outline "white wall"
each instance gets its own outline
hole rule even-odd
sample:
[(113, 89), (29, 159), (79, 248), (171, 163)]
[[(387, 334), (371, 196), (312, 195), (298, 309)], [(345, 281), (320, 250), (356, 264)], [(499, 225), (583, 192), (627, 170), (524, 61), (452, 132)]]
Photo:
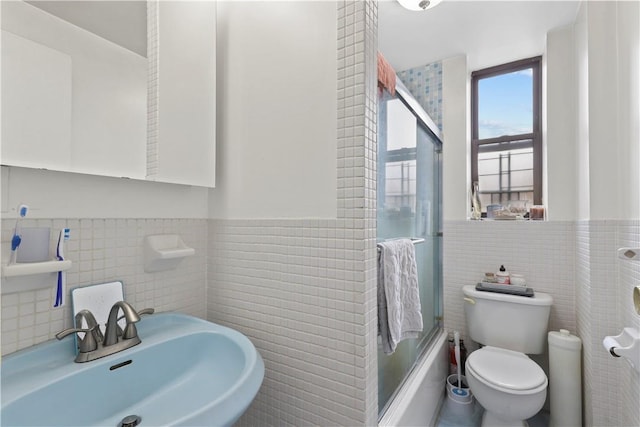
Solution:
[(618, 169), (619, 165), (620, 146), (618, 137), (619, 131), (617, 116), (617, 98), (618, 94), (617, 77), (617, 64), (616, 33), (616, 7), (603, 2), (589, 2), (588, 6), (587, 19), (588, 27), (587, 36), (588, 58), (589, 134), (590, 216), (591, 220), (621, 218), (621, 197), (626, 187), (624, 183), (620, 182)]
[(88, 175), (11, 167), (2, 167), (1, 214), (3, 218), (16, 218), (16, 206), (22, 203), (29, 205), (28, 218), (208, 218), (208, 193), (206, 188)]
[(574, 50), (573, 27), (569, 26), (551, 31), (547, 34), (546, 53), (544, 58), (546, 82), (545, 93), (546, 112), (544, 119), (543, 143), (546, 161), (545, 188), (545, 203), (548, 207), (548, 219), (553, 220), (572, 220), (576, 218), (576, 200), (575, 195), (577, 166), (573, 159), (577, 150), (576, 137), (576, 108), (575, 104), (576, 90), (576, 76), (573, 57)]
[(638, 16), (637, 2), (589, 2), (580, 9), (575, 26), (575, 58), (577, 70), (577, 137), (578, 151), (577, 155), (578, 219), (633, 219), (640, 216), (640, 171), (640, 150), (639, 145), (640, 135), (638, 119), (640, 109), (639, 102), (640, 84), (637, 77), (640, 72)]
[[(58, 18), (22, 1), (2, 2), (2, 29), (67, 55), (71, 58), (71, 140), (69, 157), (71, 170), (84, 173), (95, 173), (119, 177), (144, 178), (146, 161), (146, 131), (147, 121), (146, 102), (147, 62), (145, 58)], [(43, 138), (40, 144), (51, 144), (50, 140)], [(29, 117), (37, 123), (40, 117)], [(52, 167), (45, 163), (39, 167)]]
[(586, 7), (580, 7), (574, 27), (575, 49), (575, 69), (577, 85), (576, 107), (577, 111), (577, 151), (575, 161), (577, 172), (577, 186), (576, 190), (577, 202), (577, 219), (582, 220), (590, 219), (590, 196), (589, 151), (589, 118), (588, 63), (589, 59), (587, 41), (587, 14)]
[(640, 171), (640, 150), (638, 142), (640, 138), (638, 118), (640, 114), (639, 97), (640, 52), (638, 6), (637, 2), (590, 2), (581, 8), (575, 28), (576, 34), (576, 54), (577, 66), (580, 71), (578, 94), (578, 122), (579, 166), (578, 175), (580, 192), (579, 217), (595, 220), (604, 219), (633, 219), (640, 216)]
[(336, 142), (337, 105), (336, 94), (336, 8), (334, 2), (218, 2), (218, 75), (217, 188), (211, 192), (211, 218), (253, 218), (336, 217)]
[(617, 7), (616, 20), (617, 40), (619, 48), (617, 60), (618, 70), (617, 78), (618, 84), (618, 96), (617, 123), (620, 145), (618, 170), (621, 172), (618, 178), (621, 186), (621, 218), (640, 218), (640, 71), (640, 4), (636, 2), (618, 2)]
[(470, 145), (469, 74), (465, 55), (442, 60), (443, 134), (443, 214), (444, 220), (464, 220), (468, 218), (470, 204), (469, 200), (470, 164)]

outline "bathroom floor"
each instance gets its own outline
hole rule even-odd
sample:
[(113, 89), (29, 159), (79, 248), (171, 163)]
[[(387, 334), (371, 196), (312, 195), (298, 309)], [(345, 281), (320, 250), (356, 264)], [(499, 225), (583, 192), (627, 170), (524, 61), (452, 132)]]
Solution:
[[(475, 401), (467, 407), (456, 403), (445, 397), (444, 402), (440, 410), (438, 421), (436, 427), (480, 427), (482, 416), (484, 410), (480, 404)], [(542, 411), (527, 421), (530, 427), (549, 427), (549, 413)]]

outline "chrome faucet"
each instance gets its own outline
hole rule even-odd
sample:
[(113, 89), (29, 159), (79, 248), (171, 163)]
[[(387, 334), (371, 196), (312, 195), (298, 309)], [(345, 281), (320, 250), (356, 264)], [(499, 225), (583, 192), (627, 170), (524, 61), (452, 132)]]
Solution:
[[(135, 325), (140, 319), (140, 315), (153, 313), (154, 309), (149, 308), (136, 312), (131, 305), (123, 301), (119, 301), (112, 305), (105, 328), (105, 334), (103, 335), (95, 318), (89, 310), (82, 310), (76, 314), (75, 319), (76, 328), (66, 329), (55, 335), (58, 340), (74, 333), (86, 333), (83, 338), (78, 337), (78, 353), (74, 361), (80, 363), (90, 361), (113, 354), (134, 346), (141, 342)], [(118, 321), (122, 318), (126, 319), (126, 325), (123, 332), (118, 325)], [(82, 320), (87, 324), (87, 328), (82, 327)], [(118, 319), (121, 309), (124, 315)]]

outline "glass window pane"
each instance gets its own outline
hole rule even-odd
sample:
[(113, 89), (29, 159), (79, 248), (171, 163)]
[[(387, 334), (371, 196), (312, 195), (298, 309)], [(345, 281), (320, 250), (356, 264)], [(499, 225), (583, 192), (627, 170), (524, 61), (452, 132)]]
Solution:
[(416, 191), (416, 160), (408, 160), (410, 161), (393, 162), (389, 162), (385, 164), (386, 173), (385, 186), (386, 193), (384, 206), (386, 210), (395, 212), (414, 213), (415, 209)]
[(478, 158), (478, 175), (485, 175), (493, 173), (497, 170), (499, 166), (499, 162), (498, 157), (491, 155), (493, 153), (479, 153)]
[(533, 168), (533, 154), (532, 150), (525, 150), (527, 151), (519, 150), (513, 150), (511, 158), (511, 170), (525, 170)]
[(533, 132), (533, 77), (532, 68), (478, 80), (478, 134), (480, 139), (491, 138), (506, 135), (514, 135)]
[[(498, 144), (485, 144), (480, 146), (478, 156), (478, 172), (479, 186), (483, 211), (486, 211), (487, 203), (504, 203), (509, 200), (532, 200), (533, 182), (533, 147), (521, 148), (526, 141), (515, 141)], [(514, 146), (519, 148), (509, 149)]]
[(393, 99), (387, 102), (387, 150), (390, 151), (399, 149), (416, 147), (417, 122), (416, 118), (399, 99)]
[(500, 186), (499, 185), (499, 176), (495, 174), (491, 175), (479, 175), (479, 189), (481, 193), (488, 192), (495, 192), (499, 191)]

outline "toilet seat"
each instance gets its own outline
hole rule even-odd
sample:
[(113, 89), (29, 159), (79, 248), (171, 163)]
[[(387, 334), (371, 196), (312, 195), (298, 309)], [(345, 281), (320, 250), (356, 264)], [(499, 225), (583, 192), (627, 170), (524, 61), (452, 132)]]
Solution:
[(470, 354), (465, 365), (467, 371), (467, 375), (471, 374), (487, 386), (497, 390), (512, 394), (532, 394), (537, 393), (547, 387), (548, 381), (544, 371), (531, 359), (522, 353), (494, 347), (487, 346)]

